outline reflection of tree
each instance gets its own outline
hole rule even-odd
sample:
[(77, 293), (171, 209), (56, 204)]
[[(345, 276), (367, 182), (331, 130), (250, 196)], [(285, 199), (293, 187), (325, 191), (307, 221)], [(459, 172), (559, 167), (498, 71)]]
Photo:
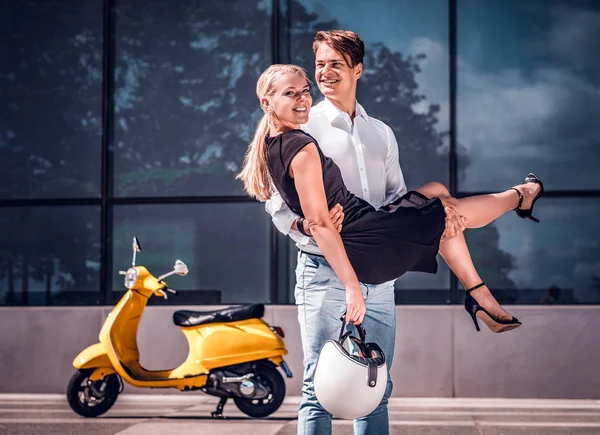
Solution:
[(485, 227), (474, 230), (469, 230), (465, 233), (474, 262), (480, 275), (493, 291), (494, 288), (501, 289), (511, 289), (515, 287), (514, 283), (508, 276), (510, 272), (514, 267), (514, 259), (512, 255), (503, 251), (498, 248), (499, 233), (493, 224)]
[(86, 291), (97, 291), (99, 262), (98, 225), (99, 210), (97, 208), (63, 207), (50, 209), (13, 209), (8, 213), (2, 213), (0, 236), (0, 281), (7, 283), (3, 286), (6, 303), (36, 303), (32, 296), (51, 302), (47, 299), (64, 298), (57, 292)]
[(593, 276), (592, 279), (592, 288), (596, 290), (596, 291), (600, 293), (600, 276)]
[(270, 22), (267, 12), (248, 1), (226, 1), (148, 2), (131, 0), (120, 4), (118, 9), (117, 56), (115, 107), (116, 137), (115, 167), (116, 171), (115, 193), (122, 195), (243, 193), (239, 184), (233, 174), (238, 168), (258, 114), (254, 91), (257, 76), (268, 64)]
[(54, 0), (42, 2), (14, 2), (4, 8), (0, 17), (0, 32), (3, 42), (3, 60), (0, 64), (0, 131), (0, 197), (87, 197), (99, 195), (101, 122), (99, 117), (101, 101), (101, 28), (99, 19), (93, 15), (100, 11), (100, 2), (96, 8), (85, 5), (81, 6)]

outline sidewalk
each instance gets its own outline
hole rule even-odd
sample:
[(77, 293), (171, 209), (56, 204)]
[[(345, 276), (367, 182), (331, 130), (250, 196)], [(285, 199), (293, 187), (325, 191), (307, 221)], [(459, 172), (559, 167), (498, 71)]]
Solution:
[[(119, 398), (113, 409), (100, 418), (84, 419), (71, 412), (63, 395), (36, 395), (0, 394), (0, 433), (10, 435), (39, 433), (69, 435), (92, 433), (96, 435), (167, 435), (171, 434), (252, 435), (296, 435), (298, 397), (288, 397), (280, 409), (269, 418), (257, 420), (248, 418), (237, 409), (231, 400), (224, 408), (225, 420), (213, 420), (210, 415), (219, 400), (202, 394), (186, 393), (179, 395), (124, 395)], [(390, 400), (390, 433), (406, 435), (581, 435), (600, 434), (600, 401), (585, 400), (475, 399), (395, 398)], [(352, 421), (334, 420), (334, 435), (352, 435)]]

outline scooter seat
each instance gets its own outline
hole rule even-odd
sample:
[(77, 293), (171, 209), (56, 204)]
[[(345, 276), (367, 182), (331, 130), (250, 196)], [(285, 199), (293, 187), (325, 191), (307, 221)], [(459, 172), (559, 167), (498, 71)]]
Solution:
[(225, 309), (210, 311), (194, 311), (184, 310), (176, 311), (173, 315), (173, 320), (175, 325), (185, 327), (214, 323), (231, 322), (255, 318), (262, 318), (264, 315), (264, 304), (249, 304), (236, 307), (230, 307)]

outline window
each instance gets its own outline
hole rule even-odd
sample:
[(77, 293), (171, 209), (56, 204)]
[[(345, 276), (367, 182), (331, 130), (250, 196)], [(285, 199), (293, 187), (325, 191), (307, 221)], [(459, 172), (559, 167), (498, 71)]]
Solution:
[(458, 0), (457, 37), (458, 62), (457, 117), (459, 152), (460, 191), (485, 191), (502, 189), (518, 183), (531, 171), (542, 177), (548, 190), (584, 190), (600, 188), (600, 173), (597, 169), (600, 153), (598, 142), (600, 131), (597, 115), (600, 108), (600, 60), (594, 55), (598, 50), (598, 31), (600, 24), (600, 4), (591, 2), (545, 1), (482, 2), (477, 0)]
[(472, 251), (474, 261), (482, 278), (502, 304), (600, 304), (600, 235), (597, 230), (598, 215), (600, 211), (600, 199), (556, 199), (546, 198), (536, 203), (534, 215), (540, 219), (539, 224), (519, 219), (514, 212), (508, 213), (486, 228), (467, 231), (466, 236)]
[(116, 10), (116, 57), (114, 111), (114, 194), (119, 197), (244, 195), (241, 182), (235, 179), (261, 113), (255, 93), (256, 78), (271, 62), (271, 15), (270, 2), (255, 3), (244, 0), (219, 0), (180, 2), (164, 1), (118, 0)]
[(47, 207), (3, 207), (0, 214), (0, 304), (9, 305), (90, 305), (99, 304), (101, 295), (99, 285), (100, 263), (100, 208), (92, 206), (63, 206)]
[(270, 297), (269, 276), (270, 259), (269, 252), (269, 222), (262, 203), (224, 203), (220, 204), (204, 204), (116, 206), (114, 210), (114, 250), (112, 275), (113, 279), (112, 288), (117, 291), (123, 291), (123, 277), (118, 275), (118, 270), (126, 270), (132, 263), (132, 236), (138, 236), (142, 250), (137, 256), (136, 265), (143, 265), (157, 277), (172, 270), (175, 261), (179, 259), (187, 264), (190, 273), (185, 277), (173, 276), (166, 280), (171, 287), (182, 292), (182, 297), (172, 296), (173, 303), (180, 301), (199, 305), (209, 303), (216, 304), (223, 303), (268, 302)]
[(87, 198), (100, 196), (101, 159), (102, 49), (102, 1), (84, 2), (10, 2), (3, 5), (0, 17), (0, 37), (3, 42), (0, 48), (0, 172), (0, 199), (27, 198)]
[[(282, 56), (305, 68), (314, 81), (314, 55), (312, 49), (313, 37), (318, 30), (347, 29), (357, 32), (365, 42), (364, 72), (359, 82), (357, 99), (370, 116), (380, 119), (392, 128), (398, 142), (401, 167), (408, 187), (415, 188), (429, 181), (440, 181), (448, 186), (449, 180), (448, 143), (449, 109), (448, 7), (446, 2), (419, 2), (392, 0), (382, 0), (369, 5), (366, 15), (364, 2), (341, 0), (304, 0), (287, 2), (283, 12), (283, 22), (288, 23), (282, 45)], [(450, 284), (449, 271), (440, 257), (438, 274), (408, 273), (396, 282), (396, 303), (448, 303), (450, 299)], [(290, 276), (293, 282), (296, 254), (290, 254)], [(314, 105), (323, 99), (315, 85)]]
[[(400, 162), (408, 187), (415, 188), (429, 181), (449, 182), (448, 161), (449, 98), (448, 11), (447, 2), (418, 2), (403, 0), (382, 0), (369, 4), (367, 14), (365, 2), (356, 0), (304, 0), (291, 2), (286, 12), (289, 24), (288, 32), (289, 60), (304, 67), (312, 78), (315, 70), (312, 43), (317, 30), (346, 29), (357, 32), (365, 42), (364, 74), (359, 81), (358, 100), (370, 116), (377, 118), (389, 125), (394, 132), (399, 145)], [(315, 104), (323, 99), (315, 85)]]
[[(540, 0), (506, 2), (381, 0), (367, 4), (358, 0), (213, 0), (184, 2), (115, 0), (108, 21), (104, 2), (11, 2), (0, 16), (0, 120), (0, 305), (92, 305), (115, 302), (124, 290), (121, 271), (131, 266), (131, 237), (138, 236), (143, 249), (136, 260), (157, 276), (170, 270), (177, 258), (189, 264), (190, 275), (169, 277), (168, 284), (182, 293), (166, 302), (154, 297), (150, 303), (188, 304), (293, 303), (297, 249), (291, 240), (275, 231), (263, 204), (248, 199), (237, 176), (261, 112), (255, 93), (257, 76), (273, 62), (301, 64), (314, 77), (313, 37), (318, 30), (349, 29), (358, 32), (367, 46), (358, 99), (368, 114), (388, 124), (396, 134), (402, 170), (410, 190), (432, 180), (455, 185), (460, 196), (505, 189), (521, 182), (530, 170), (543, 178), (547, 195), (534, 207), (541, 224), (520, 220), (512, 211), (485, 228), (465, 231), (473, 260), (484, 281), (503, 304), (600, 304), (600, 267), (596, 217), (600, 212), (599, 140), (600, 62), (597, 58), (600, 5), (590, 1)], [(463, 301), (463, 290), (440, 257), (438, 274), (408, 273), (395, 282), (397, 304), (443, 304)], [(456, 108), (456, 163), (450, 151), (450, 114)], [(112, 36), (107, 46), (102, 39), (105, 33)], [(315, 105), (322, 99), (315, 86)], [(456, 89), (449, 78), (456, 71)]]

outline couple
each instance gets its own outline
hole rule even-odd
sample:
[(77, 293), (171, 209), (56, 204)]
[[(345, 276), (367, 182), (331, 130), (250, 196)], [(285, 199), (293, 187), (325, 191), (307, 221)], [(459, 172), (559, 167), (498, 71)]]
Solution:
[[(394, 280), (408, 271), (436, 272), (438, 252), (467, 290), (466, 307), (478, 330), (477, 317), (495, 332), (509, 331), (522, 323), (503, 310), (482, 281), (473, 265), (463, 233), (464, 228), (481, 228), (512, 209), (522, 218), (530, 217), (535, 202), (543, 193), (542, 182), (533, 174), (528, 175), (523, 183), (500, 193), (455, 199), (442, 184), (432, 182), (407, 193), (398, 159), (398, 147), (392, 130), (382, 122), (370, 117), (356, 101), (356, 88), (363, 69), (364, 45), (359, 36), (349, 31), (329, 31), (316, 33), (313, 48), (316, 58), (315, 79), (326, 100), (312, 108), (309, 79), (302, 68), (292, 65), (272, 65), (260, 77), (257, 84), (257, 94), (264, 113), (248, 150), (240, 176), (248, 194), (266, 203), (277, 229), (295, 239), (299, 248), (295, 294), (301, 331), (305, 373), (298, 422), (298, 434), (331, 434), (331, 416), (318, 404), (313, 387), (313, 374), (320, 350), (326, 340), (337, 337), (340, 317), (345, 311), (348, 322), (363, 324), (369, 335), (384, 350), (389, 368), (394, 354), (395, 322)], [(369, 415), (355, 421), (355, 434), (389, 434), (387, 403), (393, 389), (390, 374), (383, 402)]]

